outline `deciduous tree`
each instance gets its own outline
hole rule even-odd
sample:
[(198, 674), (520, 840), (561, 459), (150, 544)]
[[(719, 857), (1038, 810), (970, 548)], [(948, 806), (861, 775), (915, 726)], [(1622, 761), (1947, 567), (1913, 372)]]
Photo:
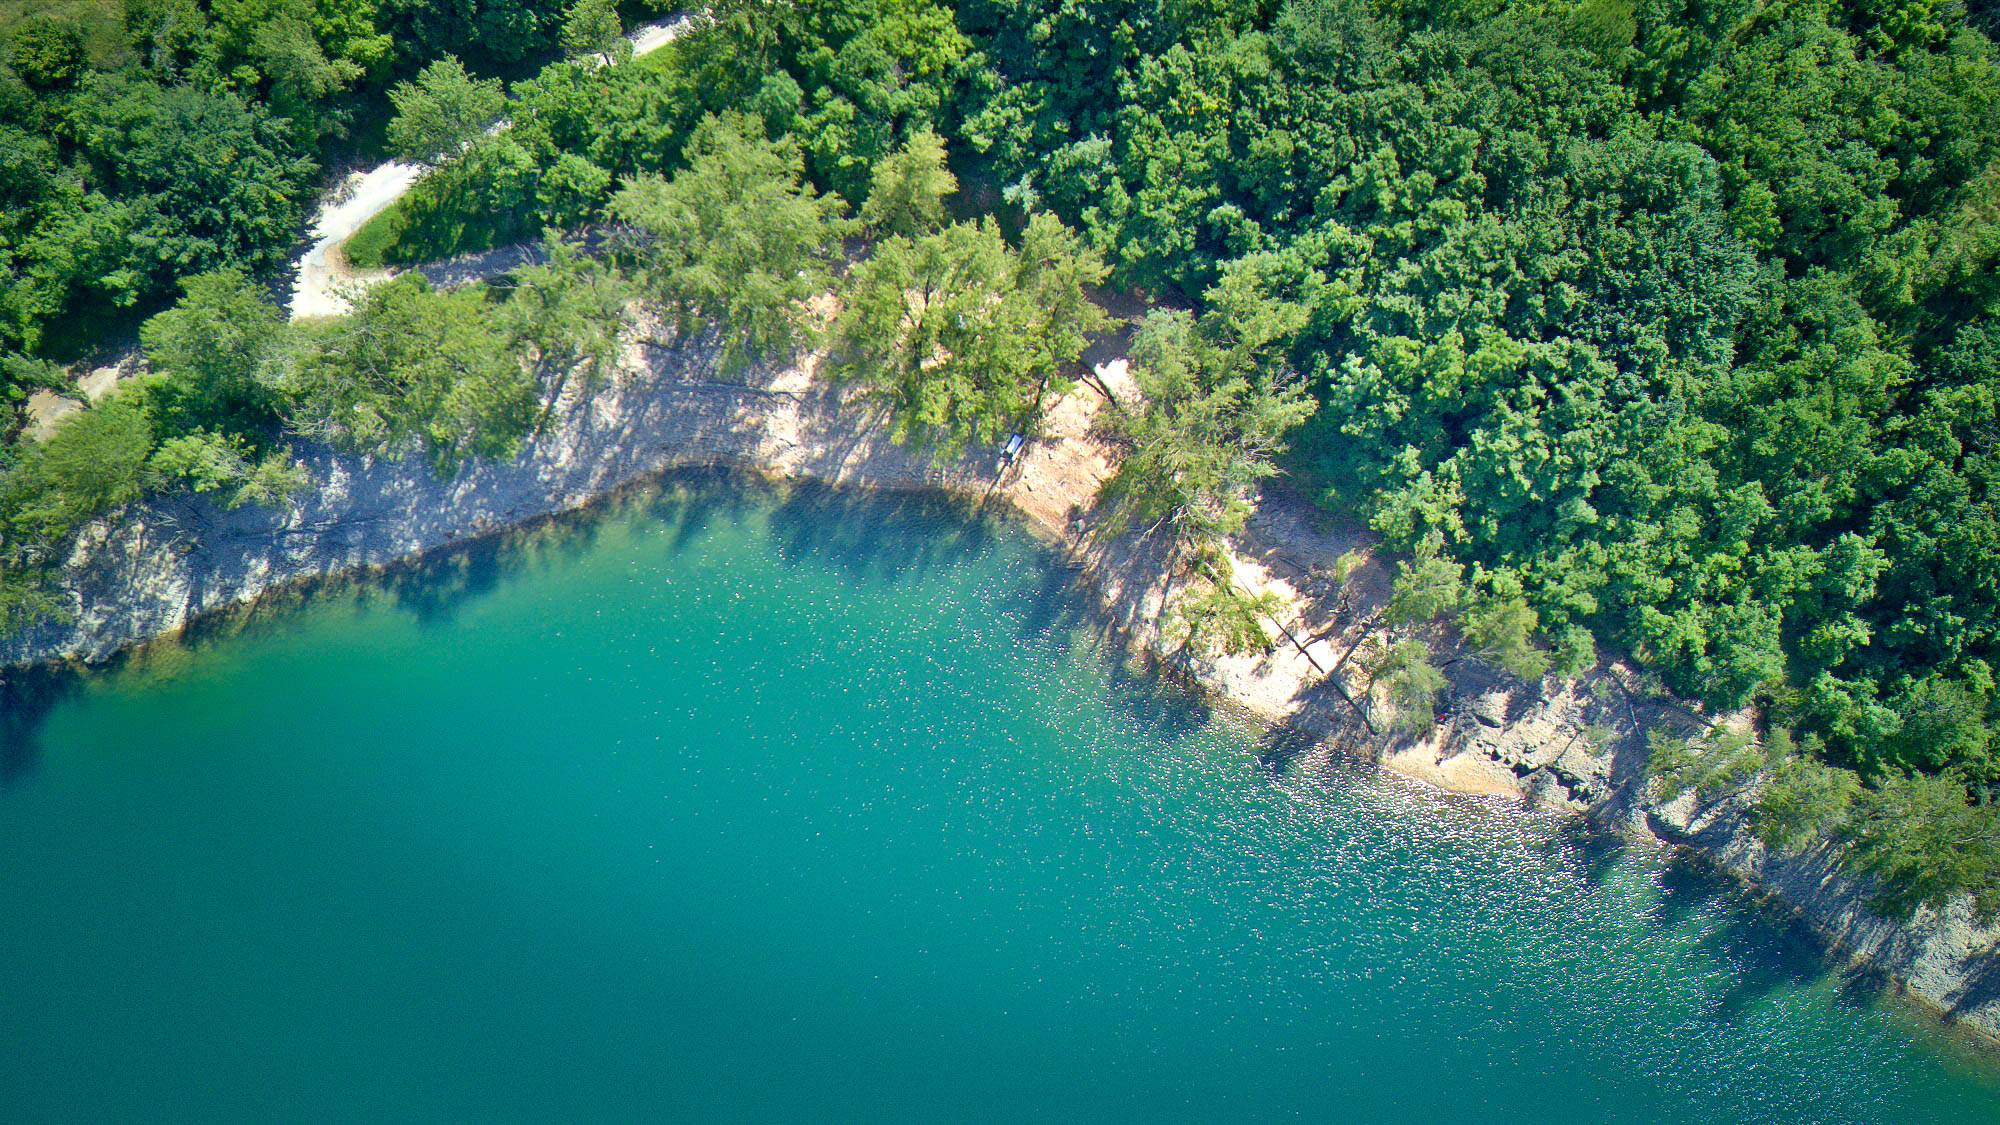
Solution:
[(472, 77), (456, 57), (448, 56), (426, 66), (415, 79), (399, 83), (389, 93), (396, 112), (388, 127), (389, 146), (401, 159), (422, 164), (437, 164), (461, 154), (469, 143), (501, 116), (507, 101), (498, 79), (480, 80)]
[(693, 334), (709, 323), (723, 334), (727, 359), (736, 364), (789, 349), (810, 335), (811, 323), (803, 302), (830, 288), (832, 259), (844, 227), (839, 200), (822, 196), (803, 183), (803, 160), (793, 139), (765, 140), (760, 124), (740, 115), (705, 118), (686, 147), (686, 168), (670, 179), (645, 173), (629, 181), (612, 200), (611, 212), (635, 232), (632, 255), (641, 284), (676, 311), (682, 332)]

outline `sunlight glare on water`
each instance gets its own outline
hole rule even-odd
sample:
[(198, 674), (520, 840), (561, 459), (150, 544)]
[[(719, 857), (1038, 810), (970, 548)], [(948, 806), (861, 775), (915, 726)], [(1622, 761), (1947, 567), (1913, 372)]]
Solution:
[(2000, 1122), (2000, 1083), (1989, 1058), (1915, 1008), (1840, 974), (1713, 879), (1649, 850), (1584, 835), (1557, 817), (1439, 795), (1356, 766), (1326, 772), (1260, 765), (1258, 732), (1132, 670), (1104, 640), (1068, 569), (1020, 530), (933, 498), (770, 487), (702, 475), (540, 534), (478, 544), (369, 585), (324, 592), (91, 677), (15, 689), (5, 730), (0, 937), (0, 1116), (9, 1121), (1240, 1120), (1635, 1122)]

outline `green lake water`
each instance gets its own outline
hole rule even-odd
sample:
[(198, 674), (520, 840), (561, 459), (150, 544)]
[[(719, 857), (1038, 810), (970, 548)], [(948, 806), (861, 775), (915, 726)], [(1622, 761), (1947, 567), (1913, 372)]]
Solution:
[(0, 837), (0, 1122), (805, 1121), (1907, 1122), (2000, 1122), (2000, 1069), (1924, 1011), (1829, 969), (1806, 944), (1697, 871), (1577, 833), (1555, 817), (1440, 795), (1358, 767), (1333, 774), (1274, 764), (1255, 730), (1123, 669), (1059, 563), (1015, 526), (974, 520), (942, 501), (688, 479), (593, 519), (506, 544), (484, 543), (368, 586), (324, 592), (81, 680), (16, 690), (6, 703)]

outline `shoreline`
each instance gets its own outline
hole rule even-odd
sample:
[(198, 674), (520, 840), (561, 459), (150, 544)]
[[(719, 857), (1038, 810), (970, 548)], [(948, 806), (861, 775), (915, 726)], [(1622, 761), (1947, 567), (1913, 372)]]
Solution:
[[(101, 664), (150, 641), (217, 624), (270, 598), (328, 581), (362, 581), (430, 555), (585, 511), (626, 489), (675, 471), (714, 469), (842, 487), (940, 491), (970, 502), (1000, 501), (1080, 568), (1107, 620), (1139, 651), (1274, 730), (1269, 765), (1358, 758), (1443, 790), (1568, 810), (1595, 828), (1687, 850), (1791, 915), (1827, 947), (1831, 962), (1867, 965), (1989, 1043), (2000, 1042), (2000, 958), (1991, 953), (1994, 933), (1955, 910), (1890, 924), (1866, 912), (1863, 893), (1817, 853), (1786, 859), (1769, 856), (1750, 834), (1744, 794), (1697, 808), (1690, 795), (1660, 806), (1643, 797), (1644, 732), (1677, 705), (1635, 696), (1616, 665), (1549, 694), (1510, 684), (1469, 660), (1453, 667), (1448, 713), (1423, 738), (1378, 734), (1344, 697), (1325, 686), (1368, 637), (1391, 577), (1386, 563), (1372, 557), (1336, 582), (1332, 560), (1369, 545), (1365, 531), (1339, 525), (1284, 489), (1268, 489), (1234, 550), (1238, 581), (1280, 595), (1282, 633), (1270, 652), (1194, 659), (1168, 650), (1160, 622), (1169, 591), (1160, 557), (1144, 543), (1093, 539), (1088, 509), (1114, 455), (1091, 435), (1105, 397), (1086, 381), (1050, 411), (1045, 436), (999, 474), (987, 454), (946, 465), (888, 441), (879, 417), (817, 378), (818, 355), (727, 382), (703, 345), (631, 344), (617, 382), (588, 396), (576, 389), (557, 405), (556, 424), (511, 464), (474, 463), (452, 481), (437, 481), (419, 460), (382, 461), (309, 446), (299, 451), (317, 487), (281, 510), (224, 510), (195, 495), (162, 495), (87, 527), (66, 564), (77, 619), (37, 625), (0, 641), (0, 667), (9, 678), (49, 665)], [(1113, 394), (1128, 392), (1121, 363), (1102, 367)], [(1603, 745), (1584, 734), (1602, 726), (1618, 734)]]

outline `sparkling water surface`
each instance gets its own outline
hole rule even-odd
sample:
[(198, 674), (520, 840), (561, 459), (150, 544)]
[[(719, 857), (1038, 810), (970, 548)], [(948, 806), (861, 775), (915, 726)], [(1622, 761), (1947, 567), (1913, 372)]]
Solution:
[(1950, 1122), (2000, 1121), (2000, 1072), (1990, 1055), (1870, 982), (1845, 976), (1716, 881), (1652, 851), (1584, 836), (1552, 816), (1437, 794), (1368, 770), (1273, 765), (1257, 731), (1127, 667), (1056, 559), (1018, 528), (927, 497), (771, 487), (692, 476), (583, 520), (450, 553), (382, 580), (267, 608), (99, 675), (12, 688), (0, 726), (0, 1119), (8, 1122), (763, 1121)]

